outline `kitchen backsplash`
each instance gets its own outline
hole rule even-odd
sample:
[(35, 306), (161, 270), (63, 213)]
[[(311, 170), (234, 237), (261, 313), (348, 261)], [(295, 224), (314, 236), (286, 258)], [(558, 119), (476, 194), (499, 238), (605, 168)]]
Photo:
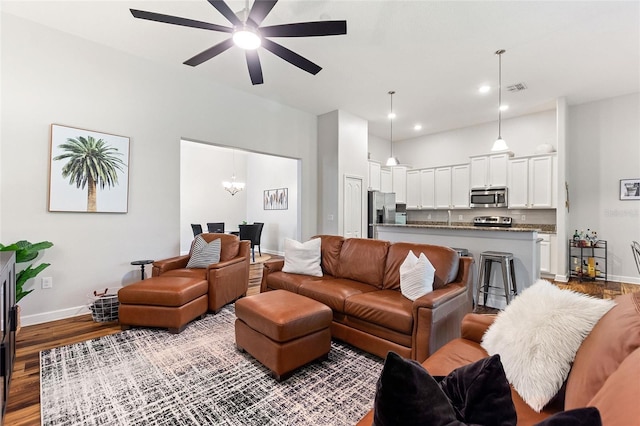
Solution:
[[(496, 208), (476, 208), (474, 209), (451, 209), (451, 222), (464, 223), (471, 223), (474, 217), (481, 216), (508, 216), (513, 218), (513, 226), (517, 227), (520, 225), (556, 225), (556, 209), (518, 209)], [(407, 210), (407, 222), (448, 222), (448, 214), (447, 210)]]

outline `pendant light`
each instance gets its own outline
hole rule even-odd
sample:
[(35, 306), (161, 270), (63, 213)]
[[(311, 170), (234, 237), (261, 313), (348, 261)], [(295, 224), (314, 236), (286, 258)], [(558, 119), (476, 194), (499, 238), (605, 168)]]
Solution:
[(393, 152), (393, 120), (395, 117), (393, 110), (393, 96), (395, 93), (395, 91), (389, 91), (388, 93), (390, 96), (390, 106), (391, 104), (390, 112), (388, 116), (390, 120), (390, 139), (391, 155), (386, 162), (386, 166), (395, 166), (399, 165), (399, 162), (397, 158), (398, 157), (394, 157)]
[(233, 150), (233, 173), (230, 181), (224, 181), (223, 184), (224, 189), (230, 193), (233, 196), (240, 191), (244, 189), (245, 183), (240, 182), (236, 182), (235, 167), (235, 150)]
[(499, 91), (498, 89), (499, 98), (498, 109), (499, 113), (498, 122), (498, 137), (495, 141), (492, 147), (491, 151), (495, 152), (498, 151), (506, 151), (509, 149), (505, 141), (501, 135), (501, 111), (502, 113), (501, 94), (502, 83), (501, 74), (501, 60), (502, 54), (506, 52), (503, 48), (495, 52), (499, 58)]

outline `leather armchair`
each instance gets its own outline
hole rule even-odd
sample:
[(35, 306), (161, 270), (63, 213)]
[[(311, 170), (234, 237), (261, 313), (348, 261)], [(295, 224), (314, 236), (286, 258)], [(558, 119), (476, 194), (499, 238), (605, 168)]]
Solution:
[(241, 297), (245, 296), (248, 289), (250, 258), (250, 241), (240, 241), (237, 236), (227, 234), (205, 233), (200, 235), (209, 243), (217, 238), (221, 239), (221, 251), (220, 262), (210, 265), (206, 268), (186, 268), (191, 255), (191, 249), (189, 254), (156, 261), (153, 263), (152, 276), (173, 276), (199, 278), (208, 281), (208, 289), (209, 311), (217, 312), (225, 305), (232, 302)]

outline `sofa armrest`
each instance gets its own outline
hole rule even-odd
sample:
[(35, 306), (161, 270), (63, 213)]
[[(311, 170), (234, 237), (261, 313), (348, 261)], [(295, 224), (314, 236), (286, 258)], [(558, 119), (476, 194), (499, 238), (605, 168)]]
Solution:
[(281, 271), (284, 265), (284, 259), (273, 259), (263, 263), (263, 269), (260, 292), (260, 293), (267, 291), (267, 278), (270, 273)]
[(496, 315), (492, 314), (479, 314), (469, 313), (463, 318), (461, 326), (461, 337), (465, 339), (473, 341), (480, 344), (483, 336), (489, 327), (494, 322)]
[(162, 260), (154, 261), (153, 263), (152, 276), (158, 276), (166, 272), (171, 270), (185, 268), (187, 264), (189, 259), (189, 255), (182, 255)]

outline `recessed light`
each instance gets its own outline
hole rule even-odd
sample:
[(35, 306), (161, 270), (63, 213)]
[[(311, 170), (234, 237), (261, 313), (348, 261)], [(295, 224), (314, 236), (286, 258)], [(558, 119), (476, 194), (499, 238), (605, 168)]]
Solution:
[(414, 130), (417, 131), (418, 131), (422, 129), (422, 125), (421, 124), (418, 124), (414, 125)]
[(484, 85), (480, 86), (479, 89), (478, 89), (480, 93), (488, 93), (490, 91), (491, 87), (487, 85)]
[(503, 105), (500, 105), (499, 109), (501, 110), (499, 111), (505, 111), (509, 109), (509, 105), (505, 105), (507, 104)]
[(392, 112), (388, 114), (388, 118), (390, 119), (394, 119), (396, 118), (396, 114)]

